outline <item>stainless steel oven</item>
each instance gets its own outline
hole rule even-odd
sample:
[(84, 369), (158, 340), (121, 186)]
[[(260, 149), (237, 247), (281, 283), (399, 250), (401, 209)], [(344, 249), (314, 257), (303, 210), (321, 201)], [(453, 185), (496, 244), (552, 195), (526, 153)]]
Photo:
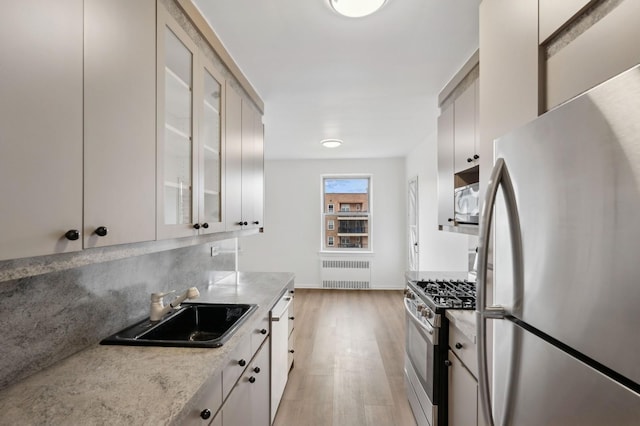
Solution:
[(446, 386), (443, 390), (443, 385), (446, 385), (446, 376), (443, 382), (441, 371), (446, 357), (446, 342), (443, 353), (442, 346), (440, 324), (442, 320), (441, 315), (435, 313), (422, 302), (410, 288), (405, 293), (406, 335), (405, 380), (411, 407), (417, 422), (419, 426), (428, 425), (433, 426), (446, 423), (446, 415), (440, 412), (440, 400), (443, 394), (446, 394)]
[(475, 283), (462, 279), (421, 279), (408, 281), (404, 299), (406, 323), (405, 380), (408, 397), (415, 419), (419, 426), (436, 426), (447, 425), (448, 419), (447, 413), (448, 373), (447, 363), (448, 349), (448, 321), (445, 314), (447, 309), (475, 309)]

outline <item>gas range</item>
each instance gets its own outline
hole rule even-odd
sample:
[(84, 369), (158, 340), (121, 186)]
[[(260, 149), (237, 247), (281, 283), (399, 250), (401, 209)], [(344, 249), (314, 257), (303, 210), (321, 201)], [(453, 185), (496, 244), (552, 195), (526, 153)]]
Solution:
[(407, 287), (405, 291), (404, 303), (406, 312), (406, 337), (405, 380), (410, 404), (418, 424), (428, 424), (436, 426), (445, 426), (449, 423), (447, 417), (448, 407), (448, 357), (449, 323), (445, 313), (449, 309), (475, 310), (476, 296), (476, 287), (475, 282), (465, 279), (454, 273), (430, 274), (431, 276), (440, 278), (424, 278), (425, 273), (407, 275)]
[(467, 280), (431, 279), (413, 282), (419, 295), (426, 296), (422, 298), (431, 304), (435, 310), (454, 309), (458, 309), (475, 310), (476, 298), (476, 287), (475, 283)]

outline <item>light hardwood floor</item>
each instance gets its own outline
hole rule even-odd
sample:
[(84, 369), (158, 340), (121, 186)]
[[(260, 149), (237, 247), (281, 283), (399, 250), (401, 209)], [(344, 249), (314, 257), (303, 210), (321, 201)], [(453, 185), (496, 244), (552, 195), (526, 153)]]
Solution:
[(414, 426), (415, 422), (407, 400), (403, 376), (405, 323), (402, 291), (323, 290), (295, 289), (295, 327), (296, 331), (295, 360), (274, 424), (278, 426), (393, 426)]

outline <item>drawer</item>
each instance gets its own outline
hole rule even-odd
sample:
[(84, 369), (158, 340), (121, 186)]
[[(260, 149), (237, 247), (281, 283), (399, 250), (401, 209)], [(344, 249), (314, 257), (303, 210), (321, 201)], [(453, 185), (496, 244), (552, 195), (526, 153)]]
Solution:
[(222, 404), (222, 375), (219, 373), (214, 376), (210, 377), (196, 394), (189, 402), (185, 408), (186, 411), (185, 418), (181, 420), (180, 424), (189, 426), (204, 425), (208, 425), (212, 418), (215, 416)]
[(451, 349), (456, 355), (465, 365), (473, 375), (477, 378), (477, 360), (476, 345), (459, 329), (452, 325), (449, 328), (449, 345)]
[(251, 340), (248, 335), (235, 349), (227, 361), (223, 369), (222, 378), (222, 382), (223, 398), (225, 398), (233, 388), (237, 380), (250, 363), (252, 357), (251, 344)]

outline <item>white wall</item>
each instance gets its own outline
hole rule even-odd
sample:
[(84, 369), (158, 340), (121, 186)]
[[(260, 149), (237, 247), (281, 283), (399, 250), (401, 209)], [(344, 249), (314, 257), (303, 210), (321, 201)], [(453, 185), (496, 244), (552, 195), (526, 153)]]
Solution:
[(273, 160), (265, 162), (266, 197), (265, 204), (265, 233), (240, 239), (239, 269), (243, 271), (256, 271), (273, 272), (288, 271), (296, 273), (296, 287), (320, 287), (319, 255), (321, 234), (320, 228), (321, 190), (321, 174), (359, 173), (372, 175), (372, 246), (374, 253), (372, 257), (372, 288), (404, 288), (404, 273), (406, 266), (406, 184), (405, 161), (402, 157), (381, 159), (339, 160)]
[(438, 231), (437, 218), (437, 143), (435, 132), (412, 150), (406, 158), (406, 164), (405, 193), (408, 193), (408, 180), (418, 175), (419, 204), (419, 270), (428, 271), (468, 271), (468, 251), (470, 246), (476, 246), (477, 237), (442, 231)]

